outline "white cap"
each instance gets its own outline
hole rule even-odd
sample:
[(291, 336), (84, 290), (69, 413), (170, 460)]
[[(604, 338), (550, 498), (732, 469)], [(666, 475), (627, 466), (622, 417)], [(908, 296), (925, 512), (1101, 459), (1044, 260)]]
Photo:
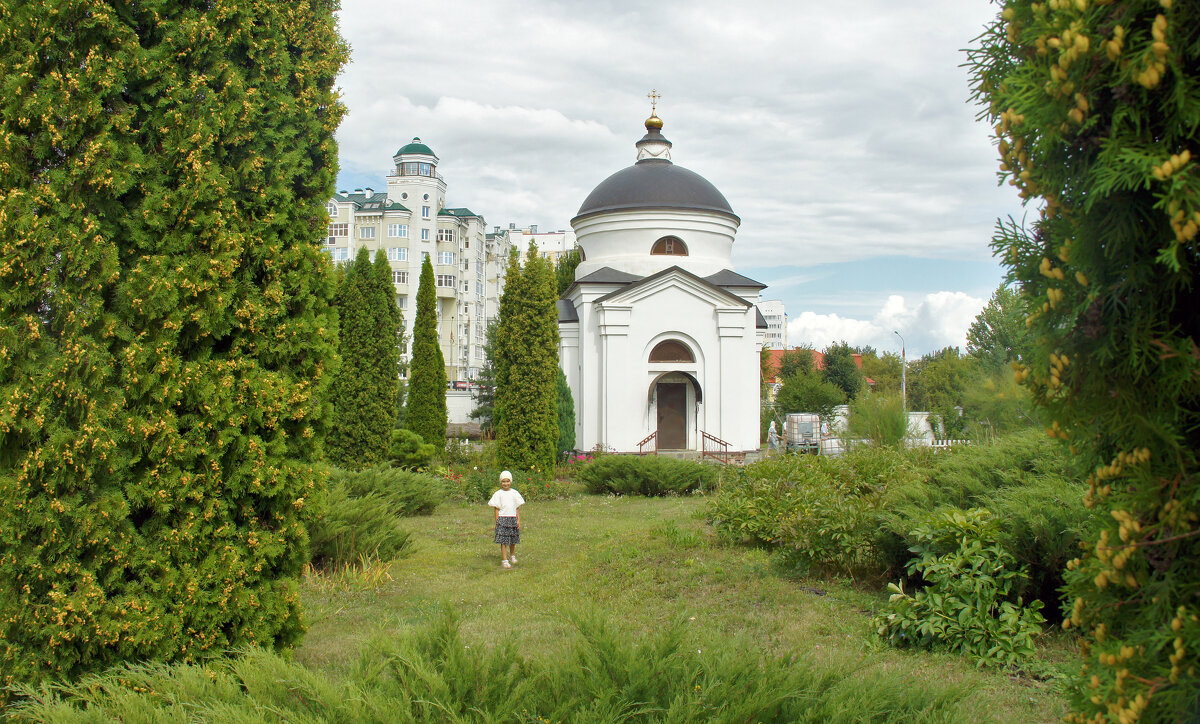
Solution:
[(498, 478), (502, 481), (507, 480), (511, 482), (513, 478), (511, 472), (507, 470), (503, 470)]

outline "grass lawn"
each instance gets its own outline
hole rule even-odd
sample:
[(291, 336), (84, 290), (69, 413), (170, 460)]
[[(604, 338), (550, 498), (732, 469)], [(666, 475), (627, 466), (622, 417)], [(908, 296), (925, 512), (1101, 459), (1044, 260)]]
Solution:
[[(486, 506), (444, 502), (431, 516), (405, 520), (417, 540), (415, 554), (364, 574), (332, 574), (305, 577), (302, 600), (310, 630), (295, 659), (310, 668), (335, 674), (348, 670), (367, 641), (429, 623), (447, 604), (459, 612), (463, 640), (480, 647), (511, 638), (526, 657), (557, 657), (575, 635), (570, 615), (599, 611), (630, 637), (648, 636), (674, 620), (685, 620), (690, 644), (700, 656), (733, 646), (754, 648), (766, 656), (792, 658), (794, 665), (857, 670), (856, 676), (894, 680), (897, 685), (959, 692), (962, 721), (1058, 721), (1066, 706), (1048, 683), (977, 668), (958, 656), (893, 650), (874, 639), (867, 618), (886, 601), (885, 594), (838, 581), (786, 579), (773, 570), (765, 551), (717, 544), (706, 524), (697, 515), (706, 505), (702, 497), (653, 499), (583, 495), (564, 500), (528, 503), (522, 510), (522, 542), (517, 549), (519, 563), (512, 571), (500, 568), (499, 547), (492, 543), (492, 510)], [(1045, 655), (1051, 659), (1066, 657), (1061, 644), (1052, 643)]]

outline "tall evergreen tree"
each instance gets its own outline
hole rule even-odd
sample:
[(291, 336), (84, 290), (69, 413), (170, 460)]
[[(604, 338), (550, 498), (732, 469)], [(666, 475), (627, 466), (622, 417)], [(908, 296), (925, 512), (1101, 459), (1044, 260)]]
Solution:
[(423, 260), (417, 296), (417, 309), (414, 325), (406, 417), (407, 428), (417, 433), (426, 442), (434, 445), (439, 450), (445, 450), (447, 422), (446, 396), (447, 382), (444, 359), (438, 339), (435, 278), (430, 257), (426, 256)]
[(478, 386), (474, 388), (473, 395), (476, 405), (470, 414), (471, 418), (479, 421), (482, 433), (489, 436), (494, 430), (496, 379), (495, 358), (497, 322), (493, 320), (488, 323), (485, 338), (485, 359), (476, 380)]
[(517, 310), (520, 301), (526, 297), (524, 273), (520, 263), (520, 255), (516, 247), (510, 247), (508, 263), (506, 268), (504, 289), (500, 299), (496, 323), (496, 333), (492, 343), (495, 386), (492, 425), (493, 430), (498, 430), (502, 424), (505, 395), (508, 389), (508, 372), (512, 364), (516, 347), (521, 337), (521, 330)]
[(1096, 512), (1079, 556), (1068, 564), (1064, 629), (1078, 633), (1081, 663), (1066, 686), (1072, 709), (1065, 721), (1191, 722), (1200, 717), (1200, 362), (1200, 168), (1196, 159), (1200, 106), (1200, 3), (1177, 0), (1111, 0), (1090, 3), (1007, 0), (970, 56), (975, 90), (996, 133), (1003, 176), (1040, 210), (1028, 229), (1011, 221), (998, 226), (992, 248), (1008, 265), (1029, 311), (1030, 348), (1014, 369), (1048, 419), (1047, 433), (1063, 441), (1079, 470), (1087, 471), (1083, 503)]
[(558, 435), (557, 391), (558, 357), (557, 297), (554, 276), (549, 262), (537, 255), (536, 246), (531, 245), (517, 289), (510, 287), (512, 280), (506, 282), (505, 296), (510, 296), (509, 320), (502, 320), (505, 331), (503, 343), (509, 356), (499, 398), (498, 455), (502, 464), (523, 469), (534, 468), (549, 469), (554, 465)]
[(557, 452), (561, 454), (575, 449), (575, 410), (573, 397), (566, 377), (560, 368), (558, 373), (557, 394), (557, 411), (558, 433)]
[(345, 273), (337, 298), (340, 321), (339, 353), (341, 364), (333, 382), (334, 424), (328, 439), (328, 458), (333, 464), (347, 469), (360, 470), (380, 464), (386, 458), (394, 424), (398, 381), (398, 353), (396, 342), (401, 326), (401, 317), (395, 303), (389, 265), (382, 251), (377, 252), (375, 263), (371, 263), (369, 251), (363, 246)]
[(337, 164), (334, 134), (343, 112), (332, 85), (348, 54), (336, 31), (333, 2), (177, 3), (100, 3), (2, 0), (0, 9), (0, 278), (0, 641), (0, 684), (77, 675), (125, 660), (193, 660), (252, 643), (287, 648), (303, 634), (297, 579), (305, 562), (312, 496), (324, 482), (323, 445), (329, 422), (326, 398), (337, 328), (328, 262), (321, 249)]
[(554, 271), (557, 289), (557, 294), (561, 297), (575, 280), (575, 271), (582, 259), (582, 255), (578, 247), (576, 247), (559, 258), (555, 266)]

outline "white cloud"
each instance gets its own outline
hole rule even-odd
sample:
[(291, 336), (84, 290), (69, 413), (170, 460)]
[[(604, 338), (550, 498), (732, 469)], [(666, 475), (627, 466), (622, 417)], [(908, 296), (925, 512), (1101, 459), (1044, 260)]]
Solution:
[(820, 350), (834, 342), (845, 341), (854, 346), (869, 345), (881, 350), (899, 351), (900, 341), (893, 332), (897, 331), (903, 336), (910, 359), (949, 346), (955, 346), (965, 350), (967, 330), (987, 301), (961, 292), (941, 291), (926, 295), (911, 306), (902, 295), (891, 295), (869, 321), (835, 314), (822, 314), (803, 312), (788, 322), (788, 340), (791, 345), (808, 344)]

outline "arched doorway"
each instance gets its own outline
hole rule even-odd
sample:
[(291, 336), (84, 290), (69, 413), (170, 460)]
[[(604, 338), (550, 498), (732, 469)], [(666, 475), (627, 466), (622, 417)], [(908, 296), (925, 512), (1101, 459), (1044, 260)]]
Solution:
[(661, 450), (681, 450), (690, 449), (689, 442), (690, 434), (696, 423), (696, 411), (702, 400), (701, 388), (695, 377), (684, 371), (673, 371), (660, 374), (651, 383), (649, 401), (653, 409), (657, 448)]

